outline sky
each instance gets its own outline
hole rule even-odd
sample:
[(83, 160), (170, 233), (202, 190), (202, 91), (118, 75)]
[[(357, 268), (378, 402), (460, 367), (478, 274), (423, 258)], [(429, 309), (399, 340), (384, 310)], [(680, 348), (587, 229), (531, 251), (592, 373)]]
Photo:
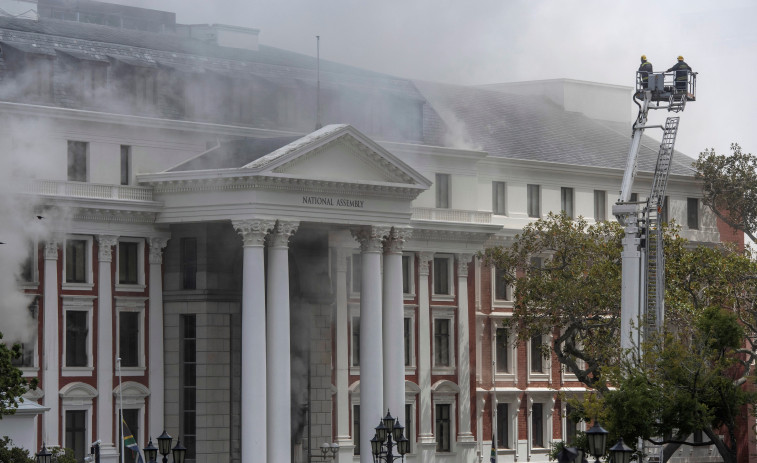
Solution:
[[(715, 148), (718, 153), (729, 154), (731, 142), (739, 143), (746, 152), (757, 153), (757, 102), (749, 82), (757, 73), (757, 3), (751, 0), (687, 1), (527, 0), (386, 0), (380, 1), (334, 0), (106, 0), (110, 2), (176, 12), (179, 24), (219, 23), (260, 29), (259, 43), (315, 56), (317, 34), (320, 38), (320, 58), (407, 78), (466, 85), (562, 78), (632, 86), (640, 55), (645, 53), (656, 71), (664, 71), (674, 64), (679, 54), (697, 73), (697, 102), (691, 102), (681, 116), (676, 148), (694, 158), (704, 149)], [(662, 120), (670, 114), (657, 110), (651, 120)], [(635, 107), (629, 98), (629, 110)]]

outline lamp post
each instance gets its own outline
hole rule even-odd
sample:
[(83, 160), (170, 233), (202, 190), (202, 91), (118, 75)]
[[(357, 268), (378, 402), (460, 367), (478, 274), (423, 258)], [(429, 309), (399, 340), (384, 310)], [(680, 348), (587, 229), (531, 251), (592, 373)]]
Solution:
[(610, 448), (610, 452), (612, 459), (613, 463), (629, 463), (633, 453), (633, 449), (624, 444), (622, 436), (617, 443), (612, 447)]
[[(388, 411), (386, 417), (384, 417), (376, 428), (376, 433), (371, 441), (371, 446), (374, 462), (383, 461), (387, 463), (392, 463), (397, 460), (404, 460), (404, 455), (409, 451), (409, 440), (403, 435), (404, 427), (400, 424), (398, 419), (393, 418)], [(393, 450), (395, 447), (399, 455), (394, 455)]]
[(44, 441), (41, 449), (40, 452), (36, 454), (36, 462), (39, 463), (51, 463), (52, 459), (52, 453), (51, 453), (47, 450)]
[(336, 442), (332, 443), (323, 442), (320, 447), (321, 455), (315, 457), (311, 456), (311, 458), (320, 458), (325, 461), (329, 459), (334, 459), (339, 450), (339, 446)]
[[(609, 432), (603, 428), (595, 421), (594, 425), (585, 432), (589, 449), (589, 454), (595, 457), (595, 463), (600, 463), (599, 459), (605, 452), (606, 442)], [(629, 463), (634, 450), (624, 444), (622, 436), (617, 443), (609, 449), (610, 455), (610, 461), (613, 463)], [(587, 463), (582, 451), (571, 447), (563, 447), (558, 455), (558, 463)]]
[(156, 449), (153, 444), (151, 438), (147, 447), (143, 448), (143, 451), (149, 463), (157, 462), (156, 461), (158, 451), (163, 456), (162, 463), (168, 463), (167, 455), (172, 452), (174, 463), (184, 463), (185, 455), (187, 449), (177, 439), (177, 444), (171, 449), (172, 437), (164, 430), (162, 434), (157, 438), (158, 442), (158, 448)]
[(589, 453), (595, 457), (595, 463), (599, 463), (599, 458), (604, 454), (606, 445), (607, 436), (609, 432), (600, 426), (595, 419), (594, 425), (590, 429), (586, 431), (587, 440), (589, 449)]

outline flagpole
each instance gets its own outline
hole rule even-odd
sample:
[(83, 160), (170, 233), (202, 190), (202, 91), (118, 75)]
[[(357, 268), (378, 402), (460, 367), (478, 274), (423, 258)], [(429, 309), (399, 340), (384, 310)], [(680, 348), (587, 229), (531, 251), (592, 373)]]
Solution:
[(119, 447), (120, 451), (120, 455), (119, 459), (120, 463), (124, 463), (124, 429), (122, 421), (123, 419), (124, 421), (123, 412), (122, 381), (121, 370), (121, 359), (119, 356), (116, 360), (116, 364), (118, 373), (119, 381), (119, 419), (118, 425), (120, 429), (120, 443)]

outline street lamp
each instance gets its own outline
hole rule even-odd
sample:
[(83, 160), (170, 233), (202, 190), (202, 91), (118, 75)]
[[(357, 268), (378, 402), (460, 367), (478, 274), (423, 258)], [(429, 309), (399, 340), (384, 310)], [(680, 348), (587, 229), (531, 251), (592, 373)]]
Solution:
[(186, 448), (177, 439), (177, 444), (171, 450), (172, 437), (164, 430), (162, 434), (158, 438), (158, 448), (159, 452), (163, 457), (162, 462), (167, 463), (168, 461), (167, 455), (172, 452), (173, 454), (174, 463), (184, 463)]
[(585, 432), (587, 439), (589, 449), (589, 453), (595, 457), (595, 463), (599, 463), (599, 458), (604, 454), (605, 450), (607, 436), (609, 432), (600, 426), (595, 419), (594, 425), (590, 429)]
[[(388, 463), (392, 463), (397, 460), (404, 460), (404, 456), (409, 450), (409, 441), (403, 434), (404, 428), (397, 419), (393, 418), (388, 411), (386, 416), (380, 422), (376, 428), (376, 433), (371, 441), (371, 448), (374, 459), (374, 463), (381, 461)], [(395, 456), (392, 451), (395, 446), (399, 456)]]
[(336, 458), (335, 457), (338, 452), (340, 446), (336, 443), (331, 443), (324, 442), (320, 447), (321, 454), (321, 458), (324, 460)]
[(617, 443), (612, 447), (610, 449), (610, 454), (612, 458), (613, 463), (629, 463), (633, 452), (633, 449), (624, 444), (622, 436)]
[(36, 458), (37, 463), (51, 463), (52, 459), (52, 453), (51, 453), (47, 450), (44, 441), (41, 449), (40, 452), (36, 454), (37, 460)]
[(143, 450), (147, 463), (156, 463), (156, 461), (158, 450), (154, 445), (150, 437), (149, 443)]

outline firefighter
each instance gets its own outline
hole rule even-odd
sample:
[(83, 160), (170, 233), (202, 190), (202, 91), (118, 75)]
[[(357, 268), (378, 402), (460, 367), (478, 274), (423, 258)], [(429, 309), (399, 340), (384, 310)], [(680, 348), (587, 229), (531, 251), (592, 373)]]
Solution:
[(683, 56), (677, 56), (677, 63), (666, 71), (667, 72), (676, 71), (675, 79), (675, 83), (676, 91), (680, 93), (687, 91), (688, 77), (692, 70), (688, 64), (684, 62)]
[(649, 76), (653, 71), (653, 67), (651, 63), (647, 60), (646, 55), (641, 55), (641, 64), (638, 70), (642, 85), (644, 89), (648, 89), (648, 82)]

